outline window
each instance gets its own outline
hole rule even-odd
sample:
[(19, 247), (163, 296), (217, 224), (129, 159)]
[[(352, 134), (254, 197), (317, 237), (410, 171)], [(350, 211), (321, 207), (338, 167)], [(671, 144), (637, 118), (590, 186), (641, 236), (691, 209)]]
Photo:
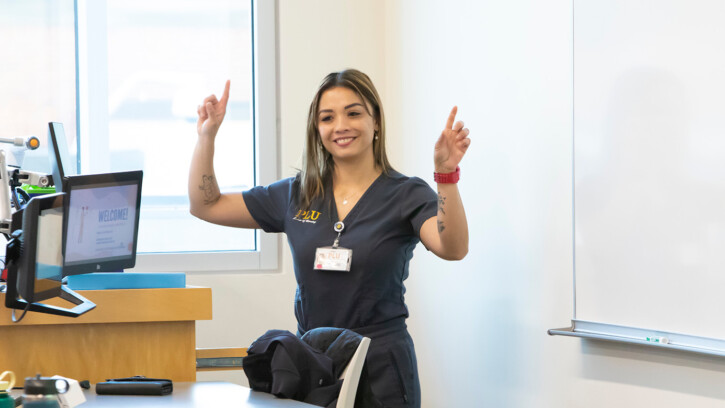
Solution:
[(215, 168), (222, 191), (240, 191), (254, 185), (253, 123), (251, 119), (252, 77), (250, 2), (218, 0), (179, 2), (175, 0), (107, 0), (108, 137), (103, 146), (90, 146), (90, 153), (105, 159), (89, 163), (90, 172), (122, 171), (142, 168), (144, 172), (143, 199), (138, 245), (140, 252), (178, 252), (223, 251), (255, 248), (254, 231), (219, 227), (190, 216), (187, 193), (189, 159), (196, 143), (196, 108), (203, 98), (213, 92), (220, 98), (225, 78), (231, 78), (234, 85), (224, 123), (218, 134), (219, 146), (215, 155)]
[[(257, 184), (266, 184), (276, 179), (276, 137), (254, 138), (257, 133), (276, 135), (275, 22), (275, 2), (219, 0), (196, 1), (84, 0), (51, 2), (39, 1), (20, 2), (0, 0), (25, 13), (27, 24), (21, 25), (13, 13), (1, 13), (0, 18), (22, 26), (12, 37), (23, 38), (23, 32), (63, 31), (63, 36), (48, 34), (37, 40), (59, 56), (52, 61), (62, 65), (32, 74), (32, 79), (41, 78), (57, 88), (45, 86), (59, 96), (42, 101), (48, 108), (67, 112), (53, 116), (37, 114), (41, 127), (51, 120), (64, 122), (69, 141), (78, 138), (70, 147), (77, 158), (81, 173), (96, 173), (137, 169), (144, 169), (142, 205), (138, 247), (137, 270), (178, 270), (275, 269), (277, 260), (277, 237), (261, 236), (257, 231), (215, 226), (190, 216), (187, 192), (189, 163), (196, 141), (196, 107), (210, 93), (220, 96), (226, 79), (232, 79), (231, 95), (224, 124), (217, 137), (215, 168), (221, 191), (241, 191)], [(15, 54), (31, 49), (20, 42)], [(22, 60), (17, 69), (25, 73)], [(2, 30), (12, 30), (4, 21)], [(29, 94), (23, 87), (17, 94)], [(45, 162), (47, 151), (39, 154)]]
[[(41, 142), (41, 146), (47, 146), (47, 122), (54, 121), (66, 123), (66, 130), (72, 134), (76, 131), (75, 53), (74, 0), (59, 0), (55, 1), (35, 0), (22, 1), (0, 0), (0, 70), (0, 87), (2, 94), (0, 101), (0, 137), (7, 138), (37, 136)], [(15, 148), (3, 142), (0, 147), (8, 153), (8, 165), (25, 165), (30, 170), (48, 172), (47, 149), (40, 152), (26, 152), (21, 148)]]

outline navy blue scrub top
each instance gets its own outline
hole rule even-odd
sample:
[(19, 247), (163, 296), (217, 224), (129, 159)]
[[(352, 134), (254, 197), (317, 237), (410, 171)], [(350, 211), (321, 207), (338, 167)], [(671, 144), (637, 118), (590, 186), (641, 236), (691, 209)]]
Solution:
[(319, 327), (362, 328), (409, 317), (404, 300), (405, 288), (403, 282), (408, 276), (410, 259), (419, 240), (420, 228), (425, 221), (437, 215), (437, 195), (427, 183), (416, 177), (407, 177), (393, 170), (387, 175), (381, 174), (361, 197), (343, 221), (345, 225), (338, 246), (353, 250), (350, 272), (313, 270), (316, 248), (332, 246), (337, 235), (332, 226), (338, 219), (331, 183), (325, 186), (325, 197), (314, 201), (308, 211), (301, 211), (298, 207), (299, 182), (294, 178), (283, 179), (268, 186), (259, 186), (243, 193), (245, 203), (252, 216), (265, 232), (285, 232), (291, 249), (298, 288), (295, 299), (295, 313), (300, 333)]

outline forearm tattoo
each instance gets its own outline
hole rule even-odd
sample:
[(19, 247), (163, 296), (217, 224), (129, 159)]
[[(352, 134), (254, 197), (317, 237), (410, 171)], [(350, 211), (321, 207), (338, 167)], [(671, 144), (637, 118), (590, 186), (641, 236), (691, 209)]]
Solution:
[[(439, 191), (438, 194), (438, 209), (441, 214), (445, 215), (445, 211), (444, 208), (446, 197), (444, 197)], [(438, 231), (440, 234), (445, 228), (443, 221), (439, 220), (437, 221)]]
[(443, 208), (445, 203), (446, 197), (442, 196), (442, 195), (439, 191), (438, 196), (438, 210), (443, 214), (445, 214), (445, 212)]
[(198, 188), (204, 192), (204, 205), (210, 205), (218, 201), (221, 196), (216, 187), (215, 177), (212, 175), (202, 175), (202, 184)]

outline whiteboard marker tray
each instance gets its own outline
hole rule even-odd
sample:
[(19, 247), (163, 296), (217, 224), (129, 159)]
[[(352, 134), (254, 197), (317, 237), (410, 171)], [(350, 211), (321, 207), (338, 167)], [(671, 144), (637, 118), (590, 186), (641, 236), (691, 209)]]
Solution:
[(725, 356), (725, 340), (656, 330), (639, 328), (595, 322), (578, 320), (571, 320), (571, 328), (549, 329), (547, 334), (620, 342), (637, 344), (682, 351), (721, 356)]

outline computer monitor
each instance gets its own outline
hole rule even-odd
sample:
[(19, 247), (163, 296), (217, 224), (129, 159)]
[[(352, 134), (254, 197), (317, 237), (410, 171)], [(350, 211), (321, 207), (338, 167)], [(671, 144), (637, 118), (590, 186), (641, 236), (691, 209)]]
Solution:
[(65, 183), (67, 198), (63, 228), (65, 240), (63, 249), (64, 259), (63, 276), (95, 272), (118, 272), (135, 266), (143, 171), (132, 171), (67, 177)]
[[(8, 308), (28, 310), (53, 314), (76, 317), (94, 308), (94, 304), (61, 284), (63, 265), (62, 245), (63, 241), (64, 209), (68, 197), (61, 192), (32, 198), (24, 208), (13, 214), (14, 220), (13, 225), (21, 225), (21, 229), (14, 230), (6, 248), (6, 264), (8, 268), (6, 302)], [(76, 305), (73, 309), (69, 309), (43, 304), (38, 302), (55, 297), (61, 297)]]
[(24, 233), (20, 238), (23, 246), (21, 253), (21, 262), (27, 271), (19, 281), (17, 287), (20, 295), (29, 302), (35, 302), (55, 297), (60, 295), (63, 263), (62, 255), (63, 219), (63, 202), (65, 198), (63, 194), (53, 194), (31, 199), (23, 212), (22, 219), (22, 226)]
[(68, 192), (68, 197), (65, 212), (63, 249), (64, 261), (63, 276), (95, 272), (117, 272), (134, 267), (135, 263), (143, 171), (134, 171), (84, 175), (77, 175), (76, 166), (71, 160), (62, 123), (50, 122), (48, 135), (50, 161), (56, 192)]
[(71, 157), (69, 152), (64, 130), (63, 123), (50, 122), (48, 131), (49, 157), (54, 184), (57, 192), (64, 192), (64, 183), (68, 177), (77, 174), (77, 165), (71, 161)]

